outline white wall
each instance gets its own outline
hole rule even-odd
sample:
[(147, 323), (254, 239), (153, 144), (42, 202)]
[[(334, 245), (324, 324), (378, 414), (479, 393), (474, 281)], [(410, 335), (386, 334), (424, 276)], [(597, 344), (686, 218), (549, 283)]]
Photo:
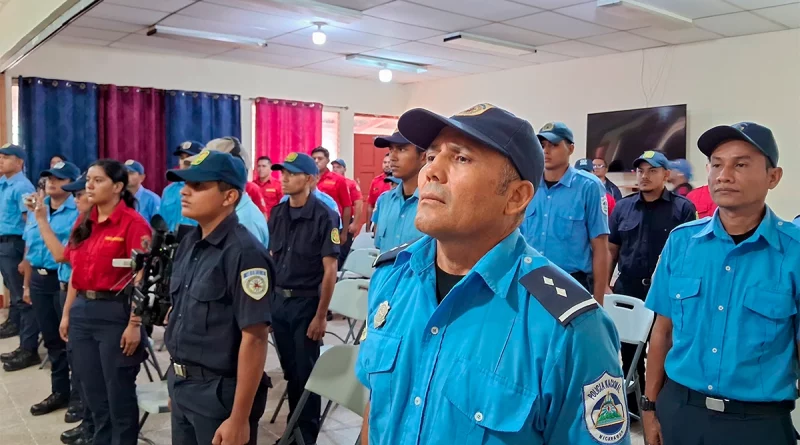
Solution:
[(503, 107), (528, 120), (537, 128), (549, 121), (565, 121), (576, 135), (576, 159), (585, 155), (586, 121), (588, 113), (684, 103), (688, 104), (688, 157), (694, 168), (696, 185), (705, 181), (705, 157), (696, 149), (696, 141), (703, 132), (715, 125), (746, 121), (754, 121), (770, 127), (774, 132), (781, 151), (780, 165), (784, 168), (784, 177), (780, 185), (769, 194), (768, 203), (784, 218), (792, 218), (800, 212), (800, 199), (796, 198), (800, 185), (800, 74), (800, 30), (787, 31), (569, 61), (413, 85), (408, 107), (424, 107), (450, 115), (478, 103), (488, 102)]
[(398, 115), (403, 113), (408, 97), (407, 88), (394, 84), (383, 84), (376, 81), (362, 80), (229, 62), (151, 53), (142, 53), (103, 47), (84, 46), (49, 42), (8, 72), (7, 79), (21, 75), (122, 85), (234, 94), (241, 95), (241, 114), (243, 142), (251, 149), (252, 117), (250, 97), (264, 97), (319, 102), (325, 105), (349, 107), (340, 111), (340, 157), (353, 166), (353, 113)]

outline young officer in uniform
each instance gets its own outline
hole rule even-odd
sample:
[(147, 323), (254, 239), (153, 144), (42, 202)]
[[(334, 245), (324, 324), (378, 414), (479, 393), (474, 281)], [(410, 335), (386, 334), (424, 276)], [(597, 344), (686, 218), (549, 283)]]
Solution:
[[(196, 226), (197, 222), (182, 215), (181, 210), (181, 190), (185, 184), (181, 181), (170, 183), (163, 191), (160, 204), (159, 213), (164, 219), (170, 231), (177, 231), (179, 225), (187, 225)], [(200, 143), (193, 141), (185, 141), (178, 146), (172, 155), (179, 157), (178, 169), (185, 168), (189, 163), (185, 162), (188, 158), (199, 154), (203, 147)]]
[(30, 412), (35, 416), (47, 414), (58, 409), (67, 407), (70, 401), (70, 381), (66, 347), (66, 343), (60, 336), (59, 332), (62, 310), (58, 272), (58, 264), (48, 249), (43, 232), (55, 233), (56, 241), (61, 247), (67, 241), (79, 215), (74, 199), (70, 193), (63, 190), (62, 186), (76, 180), (80, 174), (78, 167), (69, 162), (59, 162), (52, 168), (41, 173), (41, 177), (46, 178), (46, 189), (38, 193), (35, 200), (26, 201), (29, 216), (23, 237), (26, 243), (26, 258), (31, 265), (31, 274), (25, 277), (26, 285), (24, 296), (32, 303), (34, 312), (51, 365), (51, 394), (41, 402), (32, 406)]
[(643, 405), (646, 442), (653, 445), (719, 445), (744, 444), (795, 445), (797, 441), (790, 414), (797, 398), (798, 360), (800, 285), (800, 228), (778, 217), (765, 203), (768, 192), (777, 186), (782, 176), (777, 145), (770, 129), (750, 121), (728, 126), (719, 126), (706, 131), (698, 141), (699, 150), (710, 159), (708, 182), (712, 196), (720, 208), (712, 217), (684, 224), (672, 232), (661, 255), (645, 304), (658, 315), (651, 336), (647, 365), (647, 385)]
[(422, 234), (415, 226), (414, 222), (419, 201), (418, 178), (419, 173), (425, 164), (425, 151), (409, 142), (398, 133), (390, 137), (379, 137), (375, 139), (374, 144), (377, 148), (389, 148), (389, 158), (393, 177), (401, 180), (402, 184), (394, 189), (385, 193), (381, 200), (381, 206), (380, 211), (376, 210), (375, 227), (375, 245), (381, 253), (386, 252), (398, 246), (418, 239)]
[[(574, 166), (576, 169), (585, 171), (589, 173), (593, 173), (592, 172), (593, 165), (591, 160), (587, 158), (577, 160)], [(614, 209), (616, 205), (616, 200), (612, 194), (606, 191), (606, 197), (608, 204), (608, 212), (609, 218), (613, 213)], [(613, 266), (611, 269), (613, 274)]]
[[(679, 225), (696, 219), (696, 210), (691, 202), (666, 188), (666, 183), (670, 175), (669, 162), (663, 153), (652, 151), (646, 151), (632, 164), (636, 170), (639, 193), (627, 196), (617, 204), (617, 210), (611, 213), (610, 221), (609, 249), (611, 256), (611, 272), (619, 261), (620, 274), (613, 286), (614, 293), (635, 297), (644, 301), (650, 288), (651, 281), (658, 259), (671, 231)], [(635, 345), (624, 343), (621, 347), (623, 362), (623, 371), (627, 374), (637, 349)], [(643, 389), (645, 382), (645, 354), (642, 354), (637, 365), (637, 370)], [(629, 406), (636, 414), (638, 403), (635, 394), (631, 393), (628, 397)]]
[(258, 420), (265, 410), (269, 382), (264, 371), (267, 350), (270, 315), (269, 299), (273, 289), (274, 269), (268, 252), (238, 220), (235, 209), (244, 192), (247, 176), (244, 163), (230, 154), (205, 150), (196, 157), (189, 168), (169, 171), (166, 178), (171, 181), (186, 181), (182, 193), (182, 214), (199, 222), (199, 226), (184, 237), (175, 255), (170, 287), (173, 303), (165, 338), (166, 344), (173, 361), (172, 371), (168, 375), (172, 412), (172, 443), (176, 445), (203, 444), (256, 445)]
[(260, 156), (257, 160), (256, 172), (257, 176), (251, 183), (259, 187), (263, 195), (266, 208), (266, 215), (268, 219), (272, 209), (279, 203), (283, 196), (280, 181), (272, 177), (272, 172), (271, 168), (272, 164), (270, 156)]
[(128, 188), (137, 200), (137, 210), (149, 224), (152, 216), (158, 213), (161, 199), (157, 194), (146, 188), (142, 184), (146, 177), (143, 165), (137, 161), (130, 159), (124, 162), (129, 172)]
[(611, 320), (581, 285), (530, 247), (517, 230), (542, 175), (544, 158), (531, 124), (501, 109), (483, 103), (448, 119), (423, 109), (408, 110), (399, 120), (399, 131), (418, 147), (428, 147), (426, 166), (419, 175), (420, 201), (415, 224), (425, 235), (421, 240), (380, 255), (370, 286), (368, 328), (362, 338), (355, 374), (372, 393), (362, 432), (362, 443), (372, 445), (437, 444), (488, 444), (565, 445), (630, 444), (622, 375), (618, 357), (619, 339)]
[[(290, 153), (282, 164), (273, 165), (272, 169), (282, 171), (282, 189), (288, 200), (274, 207), (269, 223), (272, 239), (270, 249), (276, 264), (276, 291), (274, 295), (272, 309), (272, 325), (281, 364), (287, 383), (290, 418), (299, 401), (309, 376), (320, 354), (320, 344), (326, 329), (326, 315), (336, 280), (340, 240), (336, 214), (312, 194), (318, 169), (313, 159), (306, 154)], [(298, 421), (298, 426), (307, 445), (315, 444), (318, 436), (321, 404), (320, 396), (311, 395)]]
[[(352, 200), (344, 177), (329, 170), (328, 165), (330, 161), (330, 155), (328, 150), (323, 147), (317, 147), (312, 150), (311, 155), (319, 169), (317, 187), (322, 191), (328, 194), (337, 202), (344, 227), (348, 227), (350, 219), (353, 214), (352, 210)], [(342, 242), (347, 242), (347, 230), (341, 230), (341, 237)]]
[(677, 159), (670, 162), (669, 167), (670, 171), (669, 182), (674, 186), (673, 190), (675, 194), (686, 197), (693, 189), (693, 187), (690, 183), (692, 176), (692, 167), (686, 159)]
[(340, 270), (351, 249), (352, 243), (360, 228), (360, 219), (363, 214), (363, 197), (360, 187), (356, 181), (345, 176), (347, 167), (345, 161), (340, 158), (335, 160), (331, 163), (331, 167), (334, 172), (345, 178), (353, 206), (354, 211), (348, 226), (349, 235), (346, 241), (340, 247), (339, 266)]
[[(366, 227), (367, 231), (372, 232), (372, 215), (377, 203), (378, 198), (386, 191), (391, 189), (390, 184), (385, 181), (388, 177), (391, 177), (391, 165), (388, 151), (382, 160), (382, 173), (378, 175), (371, 181), (367, 202), (367, 223)], [(398, 137), (402, 138), (397, 131), (391, 137)], [(400, 143), (408, 143), (404, 139)]]
[(526, 213), (526, 217), (520, 229), (527, 242), (544, 256), (568, 273), (590, 291), (601, 305), (607, 288), (608, 270), (608, 203), (605, 190), (597, 177), (570, 166), (569, 157), (575, 151), (573, 133), (563, 122), (547, 123), (537, 136), (544, 150), (544, 174)]
[[(4, 362), (4, 369), (8, 371), (21, 369), (38, 364), (40, 360), (37, 352), (39, 331), (31, 305), (23, 301), (23, 276), (18, 268), (24, 257), (25, 242), (22, 238), (25, 226), (27, 209), (23, 203), (24, 198), (35, 191), (33, 184), (26, 178), (23, 172), (25, 153), (21, 147), (14, 145), (7, 145), (0, 149), (0, 192), (0, 269), (4, 285), (10, 291), (11, 301), (8, 318), (0, 327), (0, 338), (8, 338), (19, 335), (20, 339), (19, 347), (20, 352), (14, 356), (14, 364), (7, 367)], [(8, 355), (0, 359), (6, 363), (12, 358)]]

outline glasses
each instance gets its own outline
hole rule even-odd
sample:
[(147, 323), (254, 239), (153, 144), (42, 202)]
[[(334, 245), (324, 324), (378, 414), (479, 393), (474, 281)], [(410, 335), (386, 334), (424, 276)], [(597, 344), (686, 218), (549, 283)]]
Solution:
[(593, 165), (593, 170), (600, 170), (606, 168), (606, 166), (604, 165)]

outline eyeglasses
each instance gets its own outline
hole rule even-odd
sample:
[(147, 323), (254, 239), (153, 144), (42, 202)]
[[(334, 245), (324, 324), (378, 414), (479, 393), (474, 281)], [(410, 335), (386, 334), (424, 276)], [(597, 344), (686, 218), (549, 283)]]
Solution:
[(593, 170), (598, 170), (606, 168), (606, 166), (604, 165), (593, 165)]

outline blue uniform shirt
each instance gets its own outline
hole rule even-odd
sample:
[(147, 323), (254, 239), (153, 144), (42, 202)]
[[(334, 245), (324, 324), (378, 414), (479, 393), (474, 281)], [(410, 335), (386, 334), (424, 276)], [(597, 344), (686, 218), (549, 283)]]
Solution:
[(21, 171), (12, 177), (0, 176), (0, 235), (23, 235), (25, 224), (21, 215), (28, 211), (23, 204), (23, 196), (34, 192), (35, 189), (33, 185)]
[(582, 272), (592, 274), (592, 259), (591, 240), (599, 236), (609, 234), (608, 217), (608, 205), (605, 189), (599, 179), (592, 174), (575, 169), (570, 166), (559, 182), (550, 188), (547, 187), (543, 178), (526, 212), (526, 216), (520, 229), (527, 242), (540, 253), (568, 273)]
[(262, 212), (258, 208), (252, 200), (246, 193), (242, 193), (242, 197), (239, 203), (236, 207), (235, 212), (239, 220), (239, 223), (246, 227), (265, 247), (269, 247), (269, 231), (266, 218)]
[[(339, 212), (338, 204), (336, 202), (331, 196), (326, 193), (321, 191), (318, 189), (314, 189), (312, 192), (316, 198), (334, 211), (338, 217), (338, 228), (341, 230), (343, 226), (341, 222), (341, 215)], [(288, 195), (284, 195), (280, 201), (281, 203), (286, 201), (290, 198)]]
[(419, 238), (423, 235), (415, 226), (414, 221), (416, 216), (419, 199), (419, 192), (418, 188), (408, 199), (404, 199), (402, 186), (398, 186), (393, 189), (383, 193), (376, 204), (376, 210), (372, 218), (376, 225), (375, 246), (383, 253), (402, 244), (410, 242)]
[(800, 226), (800, 216), (797, 216), (794, 220), (794, 224)]
[[(42, 238), (38, 222), (31, 214), (28, 219), (23, 237), (25, 241), (27, 249), (26, 258), (33, 268), (40, 268), (52, 270), (57, 270), (59, 266), (46, 246)], [(79, 215), (79, 212), (74, 201), (74, 198), (70, 195), (57, 210), (48, 215), (48, 221), (54, 233), (62, 244), (67, 244), (71, 232)], [(49, 207), (50, 197), (46, 197), (44, 201), (44, 205)]]
[(161, 198), (158, 195), (142, 186), (140, 186), (135, 196), (138, 202), (137, 205), (137, 210), (148, 223), (149, 224), (153, 215), (159, 213), (159, 207), (161, 202)]
[(197, 222), (190, 218), (186, 217), (181, 214), (181, 190), (185, 183), (183, 182), (173, 182), (166, 187), (162, 193), (161, 202), (158, 213), (164, 218), (170, 231), (175, 231), (179, 225), (189, 225), (196, 226)]
[[(630, 444), (626, 404), (619, 356), (619, 338), (610, 318), (578, 283), (528, 246), (517, 230), (488, 252), (456, 286), (437, 305), (435, 261), (436, 241), (426, 236), (403, 251), (399, 249), (381, 255), (370, 285), (367, 336), (362, 338), (355, 374), (371, 392), (369, 443), (375, 445), (438, 444), (527, 445), (556, 444), (584, 445), (611, 444)], [(595, 426), (602, 410), (607, 412), (607, 426)], [(396, 254), (394, 262), (381, 263), (384, 258)]]
[(718, 215), (682, 225), (672, 232), (663, 251), (645, 305), (661, 316), (671, 319), (673, 325), (672, 344), (665, 361), (666, 374), (674, 381), (692, 389), (712, 396), (736, 400), (762, 402), (795, 400), (797, 393), (798, 364), (795, 342), (800, 339), (798, 308), (800, 301), (800, 228), (778, 218), (769, 208), (753, 236), (737, 245), (724, 229)]

